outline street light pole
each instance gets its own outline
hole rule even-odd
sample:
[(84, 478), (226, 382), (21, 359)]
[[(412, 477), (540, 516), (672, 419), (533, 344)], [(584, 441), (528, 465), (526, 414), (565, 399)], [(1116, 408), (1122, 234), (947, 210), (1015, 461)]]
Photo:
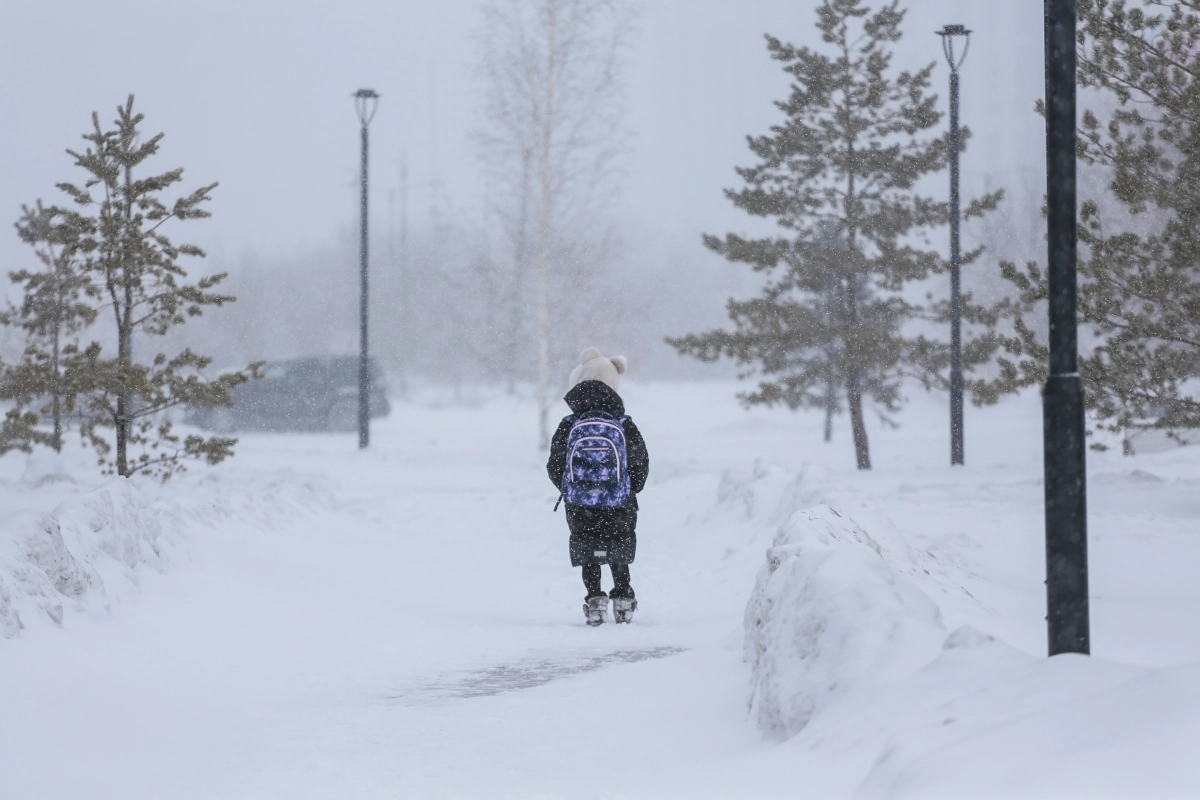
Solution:
[[(951, 465), (964, 465), (964, 433), (963, 383), (961, 353), (961, 317), (960, 186), (959, 161), (960, 157), (959, 106), (959, 71), (968, 51), (971, 31), (960, 25), (947, 25), (936, 33), (942, 37), (943, 50), (950, 67), (950, 232), (951, 278), (951, 363), (950, 367), (951, 453)], [(954, 38), (960, 36), (965, 39), (961, 55), (955, 55)]]
[(1049, 375), (1043, 392), (1045, 503), (1047, 575), (1047, 614), (1049, 654), (1090, 652), (1087, 559), (1084, 389), (1078, 372), (1076, 306), (1076, 0), (1044, 0), (1046, 109), (1049, 333)]
[(379, 95), (371, 89), (360, 89), (354, 94), (356, 111), (361, 124), (360, 255), (360, 342), (357, 419), (358, 423), (358, 449), (365, 449), (369, 444), (370, 380), (368, 338), (368, 127), (377, 109)]

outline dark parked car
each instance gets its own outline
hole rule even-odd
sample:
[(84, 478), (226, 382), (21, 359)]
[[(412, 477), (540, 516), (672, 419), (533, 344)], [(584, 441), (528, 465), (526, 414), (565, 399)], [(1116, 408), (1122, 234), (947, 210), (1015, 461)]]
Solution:
[[(347, 432), (357, 430), (358, 356), (332, 356), (328, 357), (308, 357), (268, 362), (263, 369), (263, 377), (237, 387), (233, 392), (233, 406), (190, 410), (184, 421), (220, 433), (239, 431), (324, 431)], [(375, 359), (370, 359), (371, 388), (369, 409), (371, 418), (386, 417), (391, 407), (386, 397), (384, 376)]]

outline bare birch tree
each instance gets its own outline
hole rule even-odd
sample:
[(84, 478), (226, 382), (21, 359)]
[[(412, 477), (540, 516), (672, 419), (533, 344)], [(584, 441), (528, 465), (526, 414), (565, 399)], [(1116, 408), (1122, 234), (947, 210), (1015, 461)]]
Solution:
[[(633, 14), (626, 0), (485, 0), (480, 41), (480, 69), (483, 85), (482, 124), (477, 143), (497, 200), (491, 214), (508, 239), (514, 256), (509, 341), (515, 344), (532, 299), (540, 446), (548, 447), (551, 382), (552, 338), (569, 339), (555, 324), (554, 304), (568, 300), (559, 293), (579, 294), (583, 275), (604, 247), (603, 210), (616, 188), (616, 158), (623, 146), (622, 65)], [(519, 364), (519, 354), (510, 351), (513, 371)], [(523, 283), (526, 276), (533, 277), (532, 293)]]

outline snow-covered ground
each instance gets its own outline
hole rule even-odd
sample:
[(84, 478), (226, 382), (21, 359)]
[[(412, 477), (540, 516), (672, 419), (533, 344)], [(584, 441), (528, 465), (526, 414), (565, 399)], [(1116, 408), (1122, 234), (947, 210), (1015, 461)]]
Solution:
[(95, 481), (84, 456), (0, 459), (0, 602), (9, 606), (0, 654), (0, 796), (16, 798), (271, 798), (1200, 797), (1200, 516), (1200, 446), (1126, 459), (1113, 452), (1091, 456), (1089, 489), (1093, 657), (1045, 658), (1039, 402), (1034, 393), (967, 416), (967, 468), (949, 469), (945, 404), (918, 392), (896, 431), (871, 425), (874, 471), (855, 472), (844, 418), (830, 446), (822, 442), (820, 415), (738, 408), (731, 384), (641, 384), (630, 380), (622, 392), (651, 449), (651, 478), (643, 497), (634, 581), (641, 607), (632, 626), (586, 628), (580, 610), (583, 587), (567, 559), (565, 523), (532, 440), (532, 407), (503, 395), (482, 394), (468, 403), (427, 391), (374, 426), (372, 449), (358, 453), (352, 436), (246, 435), (233, 461), (162, 485)]

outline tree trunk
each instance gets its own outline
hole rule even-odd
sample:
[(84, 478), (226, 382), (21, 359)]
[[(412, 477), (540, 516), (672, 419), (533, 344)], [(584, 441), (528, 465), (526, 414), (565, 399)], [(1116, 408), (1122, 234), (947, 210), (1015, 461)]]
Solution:
[(57, 318), (54, 327), (52, 350), (52, 362), (51, 366), (53, 431), (53, 436), (51, 444), (56, 453), (61, 453), (62, 447), (62, 409), (61, 405), (62, 383), (60, 373), (60, 354), (59, 350), (60, 324)]
[(522, 171), (520, 209), (515, 244), (514, 272), (510, 294), (510, 315), (508, 337), (508, 352), (506, 356), (508, 392), (511, 396), (515, 391), (516, 375), (519, 363), (517, 353), (520, 343), (520, 336), (524, 273), (527, 259), (527, 218), (531, 153), (528, 148), (522, 152)]
[(399, 197), (400, 207), (400, 235), (398, 270), (399, 295), (398, 300), (399, 319), (396, 326), (400, 345), (396, 348), (397, 380), (398, 391), (401, 398), (408, 399), (407, 361), (406, 350), (409, 345), (408, 338), (410, 305), (408, 299), (412, 289), (409, 279), (408, 244), (408, 219), (407, 215), (408, 193), (407, 161), (402, 158), (401, 164)]
[(58, 262), (52, 256), (51, 261), (55, 291), (55, 304), (52, 328), (51, 359), (51, 382), (53, 429), (51, 445), (55, 452), (61, 454), (62, 444), (62, 411), (61, 402), (62, 384), (60, 372), (60, 343), (62, 332), (63, 308), (64, 300)]
[[(118, 347), (119, 364), (122, 371), (117, 399), (116, 424), (116, 465), (118, 476), (129, 477), (127, 452), (130, 426), (130, 406), (129, 387), (127, 381), (127, 370), (132, 361), (131, 345), (132, 333), (129, 326), (128, 314), (120, 327)], [(130, 289), (126, 285), (127, 311), (130, 300)]]
[(556, 2), (549, 2), (549, 10), (545, 96), (542, 124), (539, 174), (538, 287), (537, 311), (538, 323), (538, 446), (545, 451), (550, 443), (549, 418), (549, 335), (549, 263), (552, 166), (552, 139), (555, 116), (555, 82), (557, 78), (557, 32), (558, 10)]
[(549, 409), (549, 341), (548, 274), (549, 268), (546, 250), (545, 227), (543, 223), (539, 237), (537, 313), (538, 327), (538, 442), (541, 449), (548, 449), (550, 436), (548, 423)]
[[(859, 337), (858, 322), (857, 270), (852, 267), (847, 276), (846, 297), (847, 339), (846, 356), (850, 362), (847, 369), (847, 377), (846, 390), (857, 468), (861, 470), (871, 470), (868, 440), (863, 415), (861, 361), (862, 355), (858, 348), (857, 341)], [(851, 263), (857, 260), (857, 254), (852, 245)], [(851, 229), (851, 242), (853, 242), (853, 229)]]
[(825, 405), (824, 440), (826, 443), (831, 442), (832, 437), (833, 417), (836, 410), (836, 389), (833, 383), (829, 383), (826, 390)]
[(863, 415), (861, 386), (860, 377), (857, 369), (852, 369), (847, 380), (847, 388), (848, 402), (855, 452), (857, 469), (866, 470), (871, 469), (869, 450)]
[(852, 138), (848, 144), (850, 170), (848, 175), (846, 199), (847, 241), (849, 248), (847, 263), (849, 268), (846, 277), (846, 315), (847, 327), (846, 356), (850, 362), (847, 372), (847, 395), (857, 468), (862, 471), (871, 469), (868, 443), (862, 410), (861, 352), (858, 347), (858, 340), (860, 336), (858, 316), (858, 265), (855, 178), (853, 167), (856, 161), (854, 143)]
[(849, 340), (846, 355), (852, 360), (847, 373), (847, 395), (857, 468), (861, 470), (871, 470), (868, 441), (863, 417), (862, 402), (862, 386), (861, 371), (858, 361), (860, 357), (854, 344), (858, 334), (857, 327), (857, 274), (851, 271), (847, 288), (847, 315), (849, 322)]
[(544, 450), (549, 448), (550, 441), (549, 422), (549, 334), (549, 250), (550, 242), (548, 197), (549, 187), (548, 165), (544, 160), (542, 168), (541, 193), (541, 208), (539, 218), (537, 272), (537, 361), (538, 447)]
[[(130, 426), (130, 401), (127, 374), (128, 367), (132, 362), (132, 289), (129, 263), (123, 261), (115, 270), (121, 281), (125, 304), (116, 308), (118, 327), (118, 357), (121, 376), (118, 390), (116, 416), (115, 415), (116, 461), (117, 474), (123, 477), (129, 477), (127, 452)], [(132, 204), (130, 199), (131, 185), (131, 171), (128, 165), (125, 169), (125, 198), (127, 223), (131, 220)], [(128, 259), (128, 254), (122, 253), (122, 259)], [(128, 226), (124, 235), (129, 236)]]

